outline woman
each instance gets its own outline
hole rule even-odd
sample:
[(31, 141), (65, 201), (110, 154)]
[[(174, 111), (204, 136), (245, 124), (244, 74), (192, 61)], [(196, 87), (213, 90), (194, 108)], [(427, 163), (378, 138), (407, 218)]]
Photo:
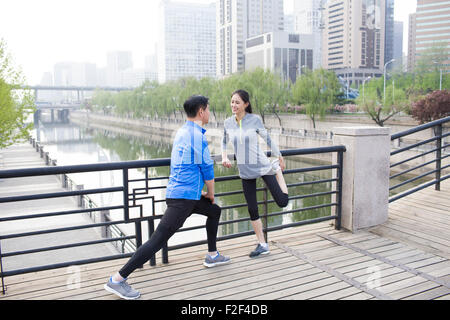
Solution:
[[(231, 101), (232, 117), (226, 119), (224, 123), (224, 133), (222, 143), (222, 165), (227, 168), (231, 168), (231, 163), (227, 156), (226, 146), (229, 140), (232, 143), (235, 153), (239, 174), (242, 180), (243, 190), (247, 203), (253, 229), (259, 242), (255, 250), (250, 253), (250, 257), (255, 257), (261, 255), (269, 254), (269, 247), (265, 240), (261, 220), (259, 216), (256, 192), (256, 179), (262, 177), (278, 206), (282, 207), (286, 207), (288, 203), (288, 190), (282, 172), (285, 168), (284, 160), (276, 144), (272, 141), (261, 120), (257, 115), (252, 114), (252, 110), (249, 95), (245, 90), (237, 90), (232, 94)], [(263, 138), (272, 151), (272, 156), (278, 157), (272, 164), (259, 146), (258, 139), (258, 134)]]

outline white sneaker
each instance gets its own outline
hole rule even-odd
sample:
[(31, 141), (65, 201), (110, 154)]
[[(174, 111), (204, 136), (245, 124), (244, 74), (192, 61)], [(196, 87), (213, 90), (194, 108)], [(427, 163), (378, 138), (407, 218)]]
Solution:
[(279, 163), (279, 159), (276, 159), (271, 162), (272, 170), (273, 174), (275, 174), (280, 170), (281, 170), (280, 164)]

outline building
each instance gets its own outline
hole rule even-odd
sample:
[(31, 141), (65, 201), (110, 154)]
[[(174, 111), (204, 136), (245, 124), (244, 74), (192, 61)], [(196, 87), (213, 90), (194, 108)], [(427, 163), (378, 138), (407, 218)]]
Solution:
[(320, 9), (322, 0), (295, 0), (294, 3), (294, 29), (296, 33), (311, 34), (316, 32), (319, 30), (321, 19)]
[(314, 38), (312, 34), (293, 34), (286, 32), (279, 31), (262, 34), (246, 40), (245, 63), (245, 70), (251, 70), (260, 67), (266, 70), (270, 70), (281, 75), (284, 80), (289, 80), (295, 84), (297, 76), (303, 72), (307, 68), (311, 70), (314, 68), (314, 55), (313, 51), (314, 43)]
[(386, 4), (385, 0), (362, 0), (358, 1), (344, 0), (329, 0), (325, 7), (323, 20), (324, 26), (322, 41), (322, 63), (324, 68), (335, 71), (338, 76), (346, 82), (349, 86), (353, 85), (360, 86), (367, 77), (381, 77), (383, 73), (385, 61), (385, 38)]
[[(69, 62), (61, 62), (54, 65), (53, 82), (54, 86), (93, 86), (97, 85), (97, 69), (96, 64), (91, 63)], [(54, 94), (55, 99), (61, 101), (79, 99), (75, 92), (68, 91), (60, 91)]]
[(284, 30), (284, 13), (283, 0), (216, 0), (216, 19), (217, 23), (216, 34), (216, 64), (217, 76), (221, 77), (245, 70), (245, 43), (246, 39), (269, 32)]
[[(384, 62), (388, 62), (394, 59), (394, 40), (395, 32), (394, 9), (394, 0), (385, 0), (385, 34), (384, 57)], [(392, 69), (395, 63), (392, 63), (387, 66), (388, 71)], [(371, 0), (374, 2), (376, 1)]]
[(450, 48), (450, 2), (447, 0), (417, 0), (416, 21), (415, 46), (415, 64), (426, 51), (436, 47), (440, 47), (446, 57), (442, 57), (441, 67), (446, 70), (450, 70), (450, 56), (448, 52)]
[(129, 51), (113, 51), (107, 53), (106, 79), (106, 86), (122, 86), (123, 81), (122, 76), (122, 72), (128, 69), (133, 68), (132, 53)]
[(215, 3), (209, 4), (203, 4), (180, 2), (176, 2), (168, 0), (163, 0), (160, 4), (161, 29), (157, 46), (158, 50), (158, 78), (160, 83), (185, 77), (194, 77), (198, 79), (206, 77), (216, 77), (216, 52), (215, 48), (216, 40), (216, 14)]
[(315, 59), (314, 63), (315, 67), (321, 66), (322, 38), (322, 15), (323, 7), (327, 1), (324, 0), (294, 0), (294, 32), (300, 34), (310, 34), (314, 35), (314, 55)]
[(409, 72), (413, 72), (415, 66), (416, 54), (416, 42), (415, 44), (416, 38), (416, 13), (414, 13), (409, 15), (408, 37), (408, 52), (407, 71)]
[(398, 69), (399, 68), (403, 69), (403, 22), (399, 21), (395, 21), (394, 24), (394, 33), (393, 40), (394, 38), (393, 53), (393, 59), (395, 59), (395, 61), (393, 64), (394, 68)]

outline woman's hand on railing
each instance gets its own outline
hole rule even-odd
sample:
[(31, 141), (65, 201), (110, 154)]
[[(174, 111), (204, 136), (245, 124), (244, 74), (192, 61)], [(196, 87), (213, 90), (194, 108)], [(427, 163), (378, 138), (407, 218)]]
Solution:
[(279, 164), (282, 171), (284, 171), (286, 167), (286, 165), (283, 157), (281, 155), (279, 158)]
[(231, 161), (227, 158), (229, 157), (226, 157), (222, 159), (222, 165), (226, 168), (231, 168), (232, 166)]

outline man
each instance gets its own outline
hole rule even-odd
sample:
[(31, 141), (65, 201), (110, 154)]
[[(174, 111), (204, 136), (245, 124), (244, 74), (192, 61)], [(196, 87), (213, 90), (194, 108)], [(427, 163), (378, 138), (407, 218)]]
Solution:
[[(221, 208), (214, 203), (214, 179), (213, 162), (210, 155), (207, 141), (204, 135), (206, 131), (202, 126), (208, 123), (210, 114), (208, 98), (201, 96), (191, 96), (184, 104), (184, 109), (187, 115), (187, 120), (183, 127), (178, 130), (174, 140), (171, 157), (171, 170), (166, 192), (166, 198), (167, 208), (158, 226), (149, 240), (136, 250), (134, 254), (124, 266), (114, 275), (108, 281), (104, 286), (106, 290), (125, 299), (136, 299), (140, 297), (140, 293), (129, 286), (126, 281), (128, 276), (137, 268), (141, 266), (155, 254), (183, 224), (193, 212), (207, 216), (206, 227), (208, 243), (208, 252), (203, 263), (207, 267), (212, 267), (230, 262), (230, 258), (222, 255), (217, 251), (216, 240)], [(207, 188), (206, 192), (202, 191), (205, 183)]]

